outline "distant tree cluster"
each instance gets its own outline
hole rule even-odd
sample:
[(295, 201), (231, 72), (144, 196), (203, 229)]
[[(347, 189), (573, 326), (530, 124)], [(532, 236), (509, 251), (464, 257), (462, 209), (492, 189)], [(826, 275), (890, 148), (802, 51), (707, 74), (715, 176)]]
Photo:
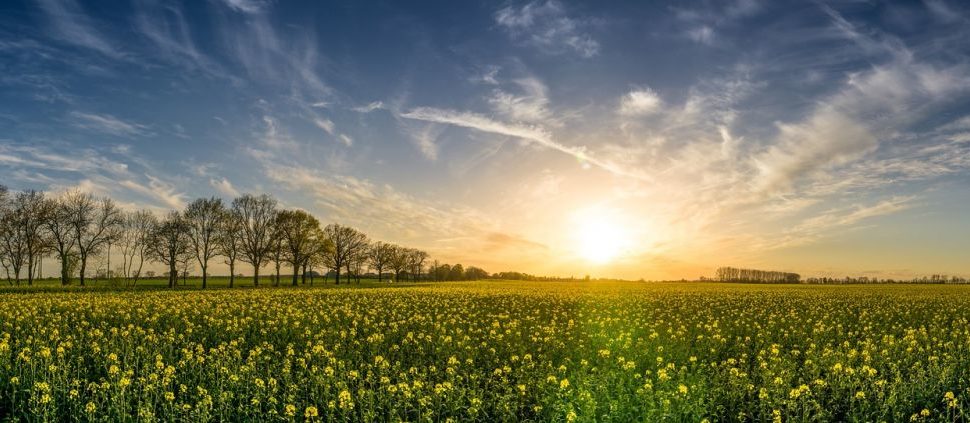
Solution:
[(896, 283), (913, 284), (965, 284), (970, 283), (967, 278), (956, 276), (951, 276), (939, 274), (917, 277), (909, 279), (904, 279), (869, 277), (850, 277), (848, 276), (840, 278), (830, 277), (813, 277), (805, 279), (805, 283), (814, 284), (892, 284)]
[[(489, 274), (480, 268), (428, 264), (429, 254), (423, 251), (369, 239), (367, 235), (357, 229), (335, 223), (322, 227), (318, 219), (305, 211), (280, 209), (276, 200), (267, 195), (243, 195), (226, 204), (219, 198), (200, 198), (193, 201), (183, 210), (174, 210), (160, 217), (148, 211), (123, 211), (111, 199), (77, 191), (56, 195), (30, 190), (14, 194), (0, 184), (0, 263), (10, 284), (32, 283), (40, 272), (42, 259), (51, 255), (60, 263), (59, 281), (66, 286), (76, 274), (80, 285), (84, 285), (93, 257), (103, 258), (107, 264), (95, 273), (101, 277), (116, 278), (133, 287), (142, 276), (153, 277), (154, 271), (143, 271), (146, 262), (166, 266), (169, 286), (174, 288), (180, 275), (184, 281), (195, 265), (199, 266), (203, 289), (207, 286), (210, 264), (220, 256), (229, 269), (229, 286), (234, 287), (239, 262), (252, 266), (254, 287), (259, 285), (261, 269), (271, 265), (274, 272), (273, 285), (280, 286), (282, 268), (291, 269), (291, 284), (304, 283), (318, 274), (333, 275), (336, 285), (352, 279), (359, 283), (362, 276), (374, 275), (379, 280), (463, 280), (488, 278)], [(112, 250), (121, 260), (116, 269), (111, 269)]]
[(466, 268), (460, 263), (455, 265), (441, 264), (436, 260), (430, 266), (428, 272), (429, 278), (434, 281), (452, 281), (475, 280), (487, 279), (492, 276), (486, 271), (478, 267), (470, 266)]
[(729, 267), (721, 267), (716, 270), (715, 280), (722, 282), (766, 283), (800, 283), (800, 275), (795, 273), (749, 269)]

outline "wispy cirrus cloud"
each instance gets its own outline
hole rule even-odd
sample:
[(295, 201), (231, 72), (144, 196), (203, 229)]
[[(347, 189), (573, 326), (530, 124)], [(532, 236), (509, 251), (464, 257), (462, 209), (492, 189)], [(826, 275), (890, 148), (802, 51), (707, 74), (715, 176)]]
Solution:
[(582, 19), (573, 18), (568, 15), (563, 4), (555, 0), (530, 2), (520, 7), (508, 6), (495, 13), (495, 21), (501, 27), (515, 40), (541, 49), (547, 53), (554, 53), (573, 52), (585, 58), (589, 58), (597, 55), (600, 49), (600, 44), (590, 35), (586, 31), (586, 22)]
[(51, 30), (50, 34), (56, 36), (59, 41), (91, 49), (111, 58), (121, 58), (126, 54), (97, 30), (95, 25), (76, 1), (72, 0), (37, 0), (48, 19)]
[(101, 132), (121, 137), (142, 136), (149, 134), (148, 127), (142, 124), (126, 121), (108, 114), (98, 114), (75, 111), (70, 113), (76, 127)]
[(231, 9), (241, 13), (254, 14), (262, 12), (269, 8), (272, 4), (272, 0), (221, 0), (225, 5)]
[(402, 118), (447, 124), (475, 130), (518, 138), (557, 151), (570, 155), (584, 163), (603, 169), (618, 175), (639, 178), (643, 178), (643, 175), (623, 169), (616, 164), (598, 159), (589, 155), (585, 147), (575, 147), (562, 144), (554, 140), (550, 132), (539, 126), (530, 126), (518, 124), (510, 124), (494, 120), (482, 115), (471, 112), (461, 112), (450, 110), (425, 107), (421, 107), (399, 114)]

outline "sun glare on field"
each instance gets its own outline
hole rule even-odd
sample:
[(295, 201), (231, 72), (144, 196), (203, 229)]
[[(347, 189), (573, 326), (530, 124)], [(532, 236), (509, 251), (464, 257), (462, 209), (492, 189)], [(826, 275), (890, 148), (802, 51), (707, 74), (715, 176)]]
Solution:
[(599, 264), (609, 263), (619, 257), (626, 247), (629, 240), (621, 224), (610, 216), (602, 215), (585, 216), (579, 223), (578, 231), (576, 235), (578, 244), (577, 249), (579, 255), (591, 262)]

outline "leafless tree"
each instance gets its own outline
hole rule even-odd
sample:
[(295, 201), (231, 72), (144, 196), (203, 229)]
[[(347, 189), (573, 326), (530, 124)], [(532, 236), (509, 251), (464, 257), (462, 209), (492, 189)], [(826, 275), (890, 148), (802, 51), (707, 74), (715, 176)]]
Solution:
[(48, 242), (44, 228), (45, 219), (43, 206), (45, 201), (43, 193), (33, 190), (26, 190), (17, 194), (13, 200), (13, 211), (23, 247), (23, 251), (25, 255), (27, 270), (27, 284), (31, 286), (34, 279), (38, 258), (48, 249)]
[(340, 284), (341, 271), (347, 264), (351, 257), (366, 249), (368, 243), (366, 235), (354, 228), (337, 224), (329, 224), (324, 229), (324, 236), (332, 243), (333, 248), (325, 258), (326, 265), (335, 271), (336, 285)]
[(312, 286), (314, 278), (314, 269), (317, 268), (324, 270), (328, 269), (329, 258), (333, 255), (334, 246), (332, 241), (327, 237), (322, 229), (317, 229), (311, 241), (311, 253), (307, 258), (305, 262), (306, 266), (309, 267), (310, 283)]
[(243, 224), (242, 219), (238, 213), (234, 210), (227, 209), (223, 211), (222, 216), (219, 220), (219, 225), (216, 240), (219, 253), (224, 257), (224, 261), (229, 267), (230, 274), (229, 287), (234, 287), (235, 275), (235, 265), (242, 253), (243, 231)]
[(85, 285), (85, 273), (89, 257), (99, 252), (101, 248), (108, 244), (117, 233), (114, 229), (121, 223), (121, 213), (112, 200), (108, 198), (97, 199), (92, 195), (76, 191), (69, 194), (66, 199), (70, 218), (70, 224), (73, 230), (77, 248), (80, 267), (79, 280), (81, 285)]
[(247, 194), (234, 200), (232, 206), (233, 210), (239, 215), (242, 220), (243, 233), (242, 246), (242, 260), (252, 265), (254, 269), (253, 279), (254, 287), (258, 287), (260, 269), (268, 258), (272, 248), (273, 228), (277, 211), (277, 201), (265, 194), (257, 196)]
[(136, 284), (142, 273), (143, 266), (146, 259), (146, 251), (148, 247), (149, 238), (153, 229), (158, 222), (156, 217), (148, 211), (138, 211), (124, 214), (124, 220), (118, 241), (121, 251), (123, 260), (121, 270), (126, 286), (132, 286)]
[(23, 232), (18, 226), (18, 219), (14, 210), (9, 207), (3, 207), (0, 211), (0, 263), (2, 263), (7, 275), (8, 283), (11, 279), (11, 270), (13, 276), (11, 284), (19, 285), (23, 266), (26, 261), (26, 253), (23, 240)]
[(70, 283), (70, 272), (72, 264), (76, 257), (76, 248), (77, 242), (72, 225), (71, 214), (67, 199), (70, 192), (57, 198), (51, 198), (45, 201), (44, 205), (45, 223), (51, 246), (60, 263), (60, 279), (63, 286)]
[(188, 236), (184, 219), (179, 211), (171, 211), (165, 219), (156, 224), (151, 233), (148, 243), (148, 255), (152, 260), (165, 265), (169, 267), (169, 276), (168, 285), (171, 289), (176, 285), (178, 272), (177, 267), (180, 261), (187, 255), (191, 253), (191, 241)]
[(407, 270), (409, 263), (409, 249), (401, 246), (394, 245), (391, 247), (390, 258), (388, 263), (394, 274), (394, 280), (395, 282), (399, 281), (401, 273)]
[[(313, 252), (315, 237), (319, 234), (320, 224), (318, 220), (307, 212), (300, 210), (285, 210), (280, 212), (276, 222), (280, 237), (283, 241), (286, 251), (285, 260), (293, 266), (292, 285), (297, 286), (297, 274), (300, 273), (301, 267), (305, 267), (310, 256)], [(307, 269), (303, 269), (304, 276)]]
[(423, 268), (424, 263), (430, 255), (423, 251), (415, 249), (408, 249), (406, 258), (408, 270), (412, 277), (412, 281), (416, 282), (419, 278)]
[(395, 245), (379, 241), (378, 241), (371, 244), (368, 256), (370, 266), (377, 272), (379, 282), (383, 281), (382, 280), (384, 270), (388, 268)]
[(207, 288), (208, 265), (210, 260), (218, 253), (217, 242), (220, 220), (226, 213), (221, 199), (213, 197), (208, 199), (200, 198), (189, 204), (185, 211), (184, 216), (186, 223), (187, 232), (193, 247), (193, 255), (200, 265), (202, 276), (202, 288)]

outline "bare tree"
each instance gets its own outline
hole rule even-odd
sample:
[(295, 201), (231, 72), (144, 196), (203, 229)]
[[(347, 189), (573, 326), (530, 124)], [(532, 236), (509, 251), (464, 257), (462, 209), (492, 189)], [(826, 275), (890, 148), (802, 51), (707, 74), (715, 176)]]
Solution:
[(310, 252), (305, 261), (305, 265), (309, 268), (310, 282), (312, 286), (314, 279), (314, 268), (328, 269), (328, 259), (333, 253), (334, 247), (332, 241), (326, 237), (322, 229), (317, 229), (314, 236), (312, 238)]
[(23, 247), (23, 251), (26, 260), (28, 285), (32, 285), (35, 274), (37, 261), (47, 248), (47, 240), (43, 229), (45, 221), (44, 210), (44, 194), (34, 190), (26, 190), (17, 194), (13, 200), (13, 211)]
[(395, 282), (399, 281), (401, 273), (407, 270), (409, 263), (409, 249), (395, 245), (391, 245), (388, 264), (394, 273), (394, 280)]
[(194, 256), (200, 266), (202, 274), (202, 288), (207, 288), (208, 263), (217, 253), (217, 238), (219, 229), (220, 219), (225, 215), (222, 200), (214, 197), (207, 199), (200, 198), (190, 203), (185, 211), (184, 216), (186, 223), (187, 233), (192, 243)]
[(26, 261), (26, 253), (23, 238), (23, 232), (19, 227), (18, 219), (15, 211), (9, 207), (3, 207), (0, 211), (0, 258), (7, 274), (8, 282), (11, 278), (11, 270), (13, 276), (14, 284), (19, 285), (23, 266)]
[(329, 224), (324, 229), (324, 236), (332, 243), (333, 248), (325, 258), (326, 265), (335, 271), (336, 285), (340, 284), (341, 269), (346, 266), (349, 260), (355, 255), (366, 249), (368, 243), (366, 235), (354, 228), (337, 224)]
[(267, 259), (272, 248), (273, 226), (276, 216), (276, 200), (265, 194), (257, 196), (247, 194), (234, 200), (232, 207), (242, 220), (243, 233), (242, 246), (242, 260), (252, 265), (254, 269), (253, 279), (254, 287), (258, 287), (260, 269)]
[(178, 211), (172, 211), (154, 227), (149, 238), (147, 253), (152, 260), (165, 265), (169, 267), (169, 275), (168, 284), (169, 288), (174, 288), (177, 281), (178, 272), (177, 267), (182, 259), (191, 252), (191, 242), (187, 234), (186, 225), (182, 216)]
[(71, 220), (71, 212), (68, 205), (67, 198), (70, 194), (46, 200), (44, 206), (45, 224), (51, 245), (60, 263), (60, 276), (61, 284), (66, 285), (70, 283), (71, 269), (76, 256), (75, 250), (77, 241), (74, 232)]
[(355, 281), (358, 285), (360, 283), (362, 274), (365, 272), (369, 263), (370, 243), (368, 243), (349, 257), (348, 264), (348, 274), (352, 273)]
[[(126, 286), (132, 286), (136, 284), (142, 273), (143, 266), (146, 259), (146, 251), (148, 247), (149, 238), (153, 229), (158, 222), (156, 217), (148, 211), (138, 211), (125, 214), (120, 236), (118, 241), (121, 251), (123, 260), (121, 270)], [(137, 268), (134, 266), (137, 261)]]
[(297, 274), (300, 273), (301, 267), (306, 266), (309, 256), (313, 253), (314, 241), (320, 230), (320, 224), (318, 220), (307, 212), (300, 210), (282, 210), (277, 219), (277, 226), (280, 237), (283, 241), (286, 251), (285, 260), (293, 266), (292, 285), (297, 286)]
[(408, 249), (406, 257), (408, 270), (412, 277), (412, 281), (417, 281), (422, 271), (423, 265), (429, 256), (427, 252), (415, 249)]
[(368, 257), (370, 265), (377, 273), (379, 282), (383, 281), (382, 280), (384, 270), (388, 267), (393, 253), (394, 245), (378, 241), (371, 245)]
[(9, 206), (7, 203), (9, 192), (7, 187), (3, 185), (0, 185), (0, 267), (3, 267), (8, 284), (12, 284), (10, 270), (10, 264), (8, 260), (7, 252), (4, 246), (7, 242), (7, 237), (13, 237), (12, 228), (8, 223), (5, 217)]
[(85, 273), (89, 257), (99, 252), (117, 233), (114, 229), (121, 223), (121, 213), (112, 200), (108, 198), (97, 199), (92, 195), (75, 191), (69, 194), (66, 199), (70, 218), (70, 223), (73, 230), (76, 242), (80, 267), (79, 280), (81, 285), (85, 285)]
[(243, 230), (243, 224), (242, 219), (236, 211), (227, 209), (223, 211), (222, 216), (219, 221), (218, 230), (216, 241), (219, 253), (224, 257), (224, 261), (229, 267), (230, 276), (229, 285), (230, 288), (234, 287), (235, 275), (235, 266), (242, 252)]

